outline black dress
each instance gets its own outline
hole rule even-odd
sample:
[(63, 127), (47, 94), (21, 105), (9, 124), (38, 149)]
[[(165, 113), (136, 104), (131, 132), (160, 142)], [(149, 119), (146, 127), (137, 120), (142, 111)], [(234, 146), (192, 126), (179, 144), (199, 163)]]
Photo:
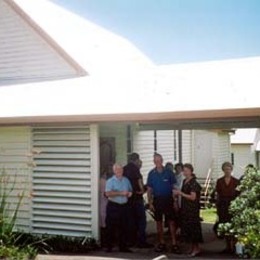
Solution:
[(196, 200), (194, 201), (189, 200), (183, 197), (182, 196), (181, 211), (181, 217), (182, 221), (181, 232), (186, 242), (195, 243), (202, 243), (203, 241), (201, 225), (200, 218), (200, 197), (201, 187), (199, 183), (197, 182), (195, 177), (194, 177), (186, 183), (184, 179), (182, 188), (182, 192), (189, 195), (193, 192), (197, 193), (196, 194)]

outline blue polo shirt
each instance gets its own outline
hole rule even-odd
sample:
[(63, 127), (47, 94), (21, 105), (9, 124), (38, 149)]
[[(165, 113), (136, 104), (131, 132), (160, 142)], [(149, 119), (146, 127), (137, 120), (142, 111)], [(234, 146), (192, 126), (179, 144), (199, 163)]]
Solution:
[[(122, 179), (117, 178), (114, 174), (114, 176), (107, 180), (106, 185), (105, 192), (114, 191), (127, 191), (132, 192), (132, 187), (129, 180), (125, 177), (120, 178)], [(115, 196), (113, 197), (109, 197), (109, 200), (116, 203), (120, 204), (124, 204), (127, 203), (128, 199), (126, 196)]]
[(172, 196), (172, 188), (173, 190), (175, 183), (176, 185), (176, 179), (172, 172), (164, 168), (162, 172), (158, 172), (156, 168), (152, 170), (151, 170), (148, 175), (147, 186), (151, 188), (154, 197), (167, 197)]

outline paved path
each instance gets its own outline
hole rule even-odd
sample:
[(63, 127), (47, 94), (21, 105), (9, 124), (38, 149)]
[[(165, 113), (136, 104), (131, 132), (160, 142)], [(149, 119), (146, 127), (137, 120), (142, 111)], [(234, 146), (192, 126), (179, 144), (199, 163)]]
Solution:
[[(38, 255), (36, 260), (64, 260), (62, 259), (69, 260), (116, 260), (131, 259), (135, 260), (144, 259), (154, 259), (161, 256), (161, 254), (156, 253), (151, 249), (141, 249), (133, 248), (134, 253), (121, 253), (116, 250), (111, 253), (107, 253), (101, 250), (91, 252), (87, 255), (83, 256), (53, 255)], [(202, 246), (203, 254), (195, 259), (233, 259), (237, 257), (233, 256), (235, 257), (220, 254), (219, 252), (224, 249), (225, 245), (223, 240), (218, 240), (215, 236), (212, 231), (212, 225), (207, 224), (203, 224), (203, 233), (205, 242)], [(155, 242), (155, 234), (154, 223), (149, 223), (148, 230), (151, 235), (147, 238), (149, 242)], [(189, 257), (185, 254), (181, 255), (176, 255), (169, 253), (165, 253), (167, 258), (163, 258), (160, 260), (169, 259), (186, 259)], [(184, 245), (182, 248), (184, 251), (187, 250)]]

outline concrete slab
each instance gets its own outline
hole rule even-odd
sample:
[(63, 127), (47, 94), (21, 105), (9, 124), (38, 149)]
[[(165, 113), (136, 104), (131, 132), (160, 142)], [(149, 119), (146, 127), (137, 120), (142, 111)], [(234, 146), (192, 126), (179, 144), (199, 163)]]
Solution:
[[(143, 249), (133, 248), (133, 253), (121, 253), (116, 249), (111, 253), (107, 253), (103, 250), (100, 250), (91, 252), (87, 255), (38, 255), (36, 260), (116, 260), (120, 260), (133, 259), (131, 260), (152, 259), (160, 260), (169, 259), (186, 259), (188, 258), (187, 254), (177, 255), (172, 254), (167, 252), (165, 255), (155, 253), (153, 249)], [(219, 253), (225, 248), (225, 241), (217, 239), (215, 235), (212, 230), (213, 224), (202, 223), (204, 242), (202, 245), (203, 254), (199, 257), (196, 257), (196, 259), (233, 259), (237, 256), (224, 255)], [(148, 233), (148, 242), (156, 244), (155, 223), (149, 222), (147, 227)], [(183, 252), (189, 251), (186, 245), (182, 244), (181, 247)], [(166, 234), (167, 242), (169, 238)]]

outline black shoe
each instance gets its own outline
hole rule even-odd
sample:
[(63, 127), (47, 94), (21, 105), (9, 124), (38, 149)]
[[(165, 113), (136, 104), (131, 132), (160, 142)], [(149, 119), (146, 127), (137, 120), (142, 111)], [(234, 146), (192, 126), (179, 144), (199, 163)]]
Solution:
[(127, 253), (131, 253), (134, 252), (130, 249), (126, 247), (122, 247), (124, 248), (120, 248), (119, 251), (122, 252)]
[(141, 243), (136, 246), (139, 248), (153, 248), (154, 246), (155, 245), (150, 244), (146, 242), (147, 243)]
[(161, 243), (157, 245), (154, 251), (158, 253), (160, 253), (166, 251), (166, 245), (165, 244), (161, 244)]
[(172, 253), (175, 254), (181, 254), (181, 253), (180, 249), (178, 245), (172, 245), (171, 250)]

